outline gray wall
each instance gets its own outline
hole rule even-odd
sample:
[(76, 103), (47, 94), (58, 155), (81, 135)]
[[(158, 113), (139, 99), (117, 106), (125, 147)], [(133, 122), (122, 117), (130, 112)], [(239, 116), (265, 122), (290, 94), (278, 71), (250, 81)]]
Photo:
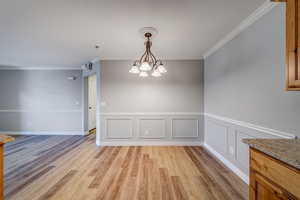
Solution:
[(203, 112), (203, 62), (198, 60), (199, 61), (167, 61), (166, 66), (168, 73), (161, 77), (157, 78), (152, 77), (144, 78), (138, 77), (138, 75), (128, 73), (129, 69), (132, 64), (132, 61), (101, 61), (101, 101), (106, 103), (106, 107), (101, 107), (102, 112)]
[(282, 4), (271, 11), (233, 40), (228, 43), (213, 55), (208, 57), (205, 61), (205, 112), (258, 125), (269, 128), (294, 134), (300, 136), (300, 92), (285, 92), (285, 18), (284, 5)]
[(238, 174), (243, 180), (248, 181), (249, 161), (249, 155), (248, 146), (242, 142), (242, 138), (291, 138), (292, 134), (300, 136), (300, 92), (289, 92), (285, 91), (285, 14), (284, 5), (281, 4), (272, 10), (212, 55), (205, 59), (205, 80), (204, 84), (205, 90), (204, 94), (205, 98), (205, 142), (206, 146), (222, 160), (228, 161), (232, 164), (227, 164), (230, 168)]
[(144, 145), (199, 145), (203, 140), (204, 132), (202, 111), (203, 113), (203, 61), (167, 61), (166, 66), (168, 73), (159, 78), (150, 77), (142, 78), (128, 72), (132, 64), (132, 61), (101, 61), (101, 86), (100, 93), (102, 105), (100, 109), (101, 111), (101, 140), (99, 143), (105, 145)]
[[(82, 131), (82, 77), (81, 70), (0, 70), (0, 130), (4, 131)], [(77, 80), (67, 80), (71, 76), (76, 76)]]

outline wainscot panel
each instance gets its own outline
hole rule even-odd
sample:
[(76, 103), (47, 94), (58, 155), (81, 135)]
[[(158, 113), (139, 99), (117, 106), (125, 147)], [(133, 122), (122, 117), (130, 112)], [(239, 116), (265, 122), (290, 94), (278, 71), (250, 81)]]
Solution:
[(204, 135), (203, 117), (202, 113), (103, 113), (100, 115), (101, 123), (101, 134), (100, 141), (96, 141), (98, 145), (112, 145), (116, 146), (121, 145), (201, 145), (203, 141)]
[(195, 138), (199, 137), (199, 120), (196, 118), (173, 118), (171, 121), (172, 137), (175, 138)]
[(294, 138), (295, 136), (291, 134), (259, 126), (252, 124), (218, 116), (211, 114), (205, 113), (204, 116), (205, 120), (204, 121), (205, 133), (204, 146), (213, 154), (245, 181), (247, 184), (249, 180), (248, 175), (249, 163), (248, 165), (249, 155), (248, 146), (243, 143), (241, 139), (248, 138)]
[(162, 118), (158, 119), (154, 118), (142, 118), (144, 119), (139, 119), (138, 126), (139, 124), (139, 137), (142, 138), (153, 138), (153, 139), (157, 138), (157, 139), (166, 137), (166, 119)]
[(104, 126), (105, 130), (105, 137), (108, 139), (128, 139), (133, 137), (133, 122), (132, 118), (107, 118), (106, 117)]

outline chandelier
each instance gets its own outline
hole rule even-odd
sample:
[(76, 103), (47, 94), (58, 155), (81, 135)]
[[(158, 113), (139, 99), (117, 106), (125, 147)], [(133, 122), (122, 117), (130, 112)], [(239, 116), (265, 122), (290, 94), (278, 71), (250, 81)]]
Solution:
[(129, 72), (135, 74), (139, 74), (140, 77), (148, 77), (150, 73), (153, 77), (159, 77), (163, 74), (167, 72), (167, 71), (164, 66), (162, 61), (156, 58), (151, 51), (152, 41), (151, 43), (151, 38), (153, 34), (149, 32), (143, 33), (146, 40), (144, 44), (145, 44), (145, 48), (146, 48), (144, 53), (139, 60), (134, 61), (134, 62)]

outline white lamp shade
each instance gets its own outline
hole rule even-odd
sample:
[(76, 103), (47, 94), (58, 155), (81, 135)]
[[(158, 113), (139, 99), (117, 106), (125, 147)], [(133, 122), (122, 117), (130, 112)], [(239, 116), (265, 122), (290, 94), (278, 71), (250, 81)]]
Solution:
[(161, 75), (161, 74), (156, 68), (156, 71), (155, 69), (151, 75), (154, 77), (160, 77)]
[(128, 71), (131, 73), (136, 74), (140, 73), (140, 71), (136, 65), (133, 65), (131, 69)]
[(166, 73), (167, 71), (163, 65), (164, 64), (160, 64), (158, 67), (158, 71), (161, 73)]
[(140, 67), (140, 70), (143, 71), (150, 71), (152, 68), (148, 62), (143, 62)]
[(139, 75), (141, 77), (148, 77), (148, 73), (144, 71), (141, 71)]

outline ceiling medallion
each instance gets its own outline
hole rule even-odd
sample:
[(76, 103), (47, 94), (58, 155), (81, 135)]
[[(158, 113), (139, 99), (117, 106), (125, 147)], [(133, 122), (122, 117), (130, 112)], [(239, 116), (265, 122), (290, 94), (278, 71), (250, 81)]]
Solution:
[(150, 38), (154, 36), (158, 33), (157, 32), (154, 28), (148, 27), (144, 27), (146, 28), (141, 29), (140, 33), (141, 32), (145, 38), (145, 51), (139, 60), (134, 61), (134, 62), (129, 72), (135, 74), (139, 74), (140, 77), (148, 77), (150, 73), (153, 77), (159, 77), (163, 74), (167, 72), (167, 71), (164, 66), (162, 60), (157, 59), (153, 54), (151, 51), (152, 42)]

